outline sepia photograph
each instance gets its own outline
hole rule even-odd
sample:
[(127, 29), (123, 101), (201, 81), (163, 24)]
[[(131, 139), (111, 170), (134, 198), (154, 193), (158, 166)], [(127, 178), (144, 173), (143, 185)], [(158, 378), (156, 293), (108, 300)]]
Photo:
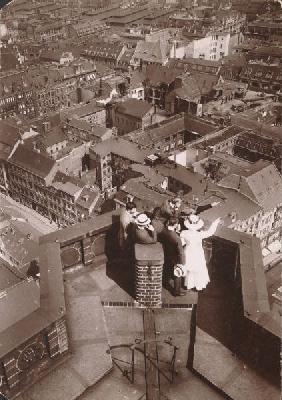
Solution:
[(281, 400), (282, 230), (282, 0), (0, 0), (0, 400)]

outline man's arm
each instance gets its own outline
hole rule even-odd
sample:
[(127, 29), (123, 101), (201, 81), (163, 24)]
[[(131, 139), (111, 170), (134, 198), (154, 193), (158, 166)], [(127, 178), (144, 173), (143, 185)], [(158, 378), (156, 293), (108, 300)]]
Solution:
[(218, 201), (216, 201), (205, 205), (199, 206), (197, 207), (196, 211), (196, 215), (201, 213), (202, 212), (207, 210), (219, 204), (220, 202)]

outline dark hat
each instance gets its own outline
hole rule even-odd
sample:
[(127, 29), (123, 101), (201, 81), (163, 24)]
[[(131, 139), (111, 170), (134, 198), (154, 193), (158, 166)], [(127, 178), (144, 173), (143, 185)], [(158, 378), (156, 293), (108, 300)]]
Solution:
[(189, 207), (184, 207), (181, 212), (181, 217), (186, 218), (184, 217), (189, 217), (190, 215), (195, 214), (195, 210), (193, 208)]

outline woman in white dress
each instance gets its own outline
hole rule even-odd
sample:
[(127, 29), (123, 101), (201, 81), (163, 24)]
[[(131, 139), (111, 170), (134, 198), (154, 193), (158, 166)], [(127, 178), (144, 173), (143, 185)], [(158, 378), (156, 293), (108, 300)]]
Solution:
[(184, 285), (188, 289), (196, 288), (199, 291), (205, 288), (210, 281), (204, 251), (202, 244), (202, 240), (211, 236), (215, 233), (218, 226), (221, 220), (220, 218), (216, 219), (211, 225), (209, 229), (201, 231), (204, 223), (198, 216), (192, 214), (183, 222), (186, 229), (182, 231), (180, 235), (183, 243), (185, 245), (184, 249), (185, 255), (185, 265), (183, 268), (185, 276), (184, 279)]

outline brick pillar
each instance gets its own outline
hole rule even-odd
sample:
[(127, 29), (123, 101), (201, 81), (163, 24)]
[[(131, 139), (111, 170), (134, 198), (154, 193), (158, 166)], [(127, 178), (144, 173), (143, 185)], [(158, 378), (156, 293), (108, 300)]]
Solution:
[(162, 278), (164, 258), (163, 249), (160, 243), (150, 244), (146, 245), (140, 244), (135, 244), (135, 293), (136, 301), (142, 306), (150, 308), (159, 307), (161, 306), (162, 282)]

